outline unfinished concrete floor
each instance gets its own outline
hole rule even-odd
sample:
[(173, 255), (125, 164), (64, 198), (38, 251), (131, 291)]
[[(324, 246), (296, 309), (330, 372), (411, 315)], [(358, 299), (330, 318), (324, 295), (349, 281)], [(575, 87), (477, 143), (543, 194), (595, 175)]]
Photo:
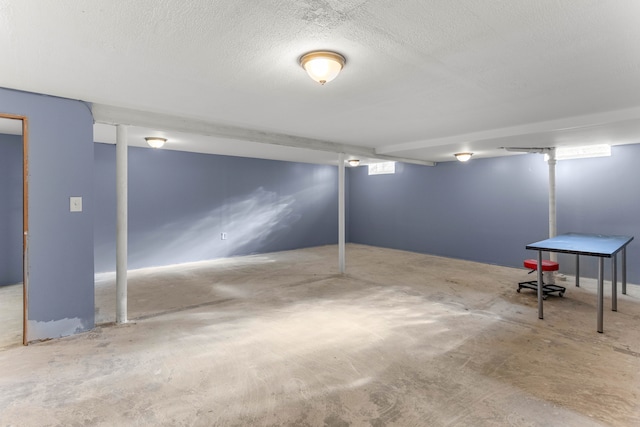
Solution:
[[(0, 350), (0, 426), (154, 426), (167, 425), (220, 426), (551, 426), (640, 425), (640, 293), (637, 286), (630, 286), (629, 295), (619, 297), (617, 314), (610, 311), (610, 298), (605, 299), (605, 334), (596, 333), (595, 281), (583, 279), (579, 289), (570, 280), (565, 298), (551, 297), (545, 302), (545, 320), (538, 320), (534, 292), (516, 293), (516, 283), (527, 276), (527, 271), (365, 246), (347, 245), (347, 275), (337, 275), (337, 248), (332, 246), (132, 272), (130, 276), (129, 313), (132, 323), (120, 326), (106, 325), (76, 336)], [(98, 319), (108, 320), (114, 315), (114, 279), (103, 276), (96, 287)]]
[(7, 347), (10, 347), (22, 345), (23, 329), (23, 284), (13, 284), (15, 285), (0, 286), (0, 351)]

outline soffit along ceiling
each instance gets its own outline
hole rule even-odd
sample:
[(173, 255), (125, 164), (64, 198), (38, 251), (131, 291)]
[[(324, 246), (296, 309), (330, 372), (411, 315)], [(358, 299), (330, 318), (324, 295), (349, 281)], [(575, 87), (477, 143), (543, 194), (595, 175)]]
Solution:
[[(419, 161), (452, 161), (454, 152), (474, 151), (474, 158), (507, 155), (500, 147), (556, 146), (601, 143), (621, 144), (640, 143), (640, 0), (459, 0), (296, 0), (134, 0), (60, 0), (53, 2), (34, 0), (0, 0), (0, 86), (87, 101), (95, 105), (96, 139), (103, 142), (115, 142), (114, 122), (130, 125), (129, 144), (140, 146), (142, 135), (165, 135), (170, 149), (326, 163), (335, 162), (341, 150), (353, 158), (380, 155)], [(312, 81), (297, 63), (302, 54), (317, 49), (334, 50), (346, 56), (347, 64), (337, 79), (323, 86)]]

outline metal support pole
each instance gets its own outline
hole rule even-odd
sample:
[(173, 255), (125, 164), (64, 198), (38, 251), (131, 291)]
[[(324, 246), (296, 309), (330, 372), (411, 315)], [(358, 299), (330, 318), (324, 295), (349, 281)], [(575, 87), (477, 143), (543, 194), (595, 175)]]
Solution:
[(604, 257), (598, 257), (598, 277), (597, 300), (597, 332), (602, 333), (603, 331), (603, 293), (604, 271)]
[(127, 259), (128, 211), (128, 178), (127, 174), (128, 166), (128, 161), (127, 128), (122, 125), (117, 125), (116, 156), (116, 209), (117, 213), (116, 234), (116, 323), (127, 323)]
[(339, 222), (338, 227), (339, 267), (339, 273), (345, 273), (345, 155), (341, 152), (338, 157), (338, 186), (339, 184), (338, 195), (339, 198), (338, 203), (338, 216)]
[(580, 286), (580, 275), (579, 271), (580, 267), (580, 263), (579, 254), (576, 254), (575, 274), (575, 286), (578, 287)]

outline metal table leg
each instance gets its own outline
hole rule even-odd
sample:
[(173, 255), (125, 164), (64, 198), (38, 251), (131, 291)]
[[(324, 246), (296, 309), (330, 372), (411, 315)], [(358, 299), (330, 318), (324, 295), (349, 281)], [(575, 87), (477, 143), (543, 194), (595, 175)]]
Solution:
[(542, 257), (542, 251), (539, 249), (537, 259), (537, 272), (538, 286), (537, 290), (538, 302), (538, 315), (539, 319), (543, 319), (543, 280)]
[(617, 256), (614, 254), (611, 259), (612, 271), (612, 275), (611, 279), (612, 283), (612, 311), (617, 311)]
[(626, 280), (627, 282), (626, 274), (627, 270), (626, 267), (626, 245), (622, 250), (621, 280), (622, 284), (622, 294), (626, 294)]
[(599, 333), (603, 333), (603, 293), (604, 271), (604, 257), (598, 257), (598, 277), (597, 300), (597, 330)]
[(576, 254), (576, 258), (575, 279), (575, 286), (578, 287), (580, 286), (580, 282), (579, 265), (579, 256), (580, 255)]

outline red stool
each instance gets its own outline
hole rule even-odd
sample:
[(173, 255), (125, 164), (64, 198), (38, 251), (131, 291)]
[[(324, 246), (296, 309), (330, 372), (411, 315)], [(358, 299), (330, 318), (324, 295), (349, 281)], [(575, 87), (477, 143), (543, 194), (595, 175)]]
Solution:
[[(546, 299), (549, 294), (557, 292), (560, 297), (562, 297), (567, 288), (553, 284), (543, 284), (542, 290), (543, 294), (543, 299)], [(557, 262), (548, 260), (542, 260), (542, 271), (559, 271), (559, 265)], [(520, 282), (517, 291), (519, 294), (522, 288), (534, 289), (537, 293), (538, 285), (538, 280), (533, 280), (531, 281)], [(536, 259), (525, 259), (523, 265), (530, 270), (528, 274), (530, 274), (536, 271), (538, 266)]]

